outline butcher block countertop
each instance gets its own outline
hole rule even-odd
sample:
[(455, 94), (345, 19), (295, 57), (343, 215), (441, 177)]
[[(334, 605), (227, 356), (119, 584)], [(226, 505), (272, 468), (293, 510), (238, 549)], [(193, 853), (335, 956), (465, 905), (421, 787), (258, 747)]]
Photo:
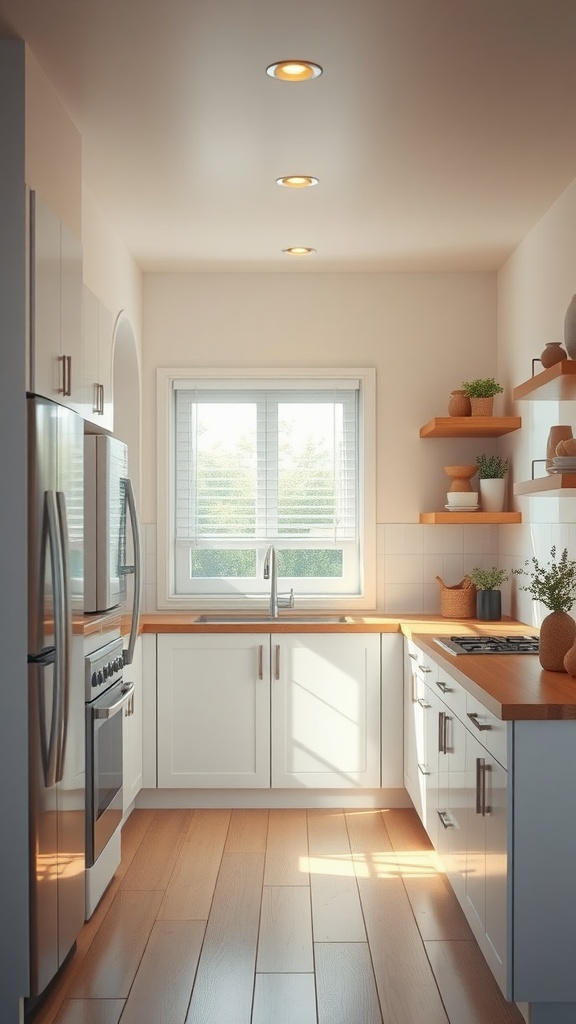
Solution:
[[(512, 721), (549, 720), (576, 720), (576, 680), (564, 673), (549, 672), (542, 669), (537, 655), (524, 654), (490, 655), (452, 655), (434, 643), (434, 636), (473, 634), (496, 635), (537, 634), (539, 630), (506, 616), (500, 622), (483, 622), (475, 619), (457, 620), (429, 614), (383, 614), (376, 612), (346, 615), (343, 622), (303, 622), (283, 610), (278, 620), (206, 623), (198, 622), (200, 613), (168, 612), (145, 613), (141, 616), (140, 631), (144, 633), (277, 633), (400, 633), (411, 638), (499, 719)], [(95, 623), (85, 628), (95, 629)]]

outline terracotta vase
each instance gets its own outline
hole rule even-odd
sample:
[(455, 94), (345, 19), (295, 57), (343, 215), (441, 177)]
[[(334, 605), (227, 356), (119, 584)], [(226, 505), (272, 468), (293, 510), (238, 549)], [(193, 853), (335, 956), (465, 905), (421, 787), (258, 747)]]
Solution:
[(470, 400), (463, 390), (453, 390), (450, 394), (448, 405), (448, 412), (449, 416), (457, 417), (470, 416), (471, 414), (471, 405)]
[(494, 396), (481, 398), (470, 397), (471, 409), (471, 416), (490, 416), (493, 414)]
[(564, 672), (564, 658), (576, 640), (576, 621), (567, 613), (559, 611), (553, 611), (544, 618), (540, 627), (539, 658), (542, 668), (551, 671)]
[(548, 368), (563, 360), (567, 359), (567, 354), (562, 347), (560, 342), (551, 342), (546, 344), (545, 348), (540, 356), (541, 363), (544, 368)]
[(556, 447), (558, 443), (572, 438), (572, 427), (569, 425), (555, 425), (550, 428), (546, 448), (546, 470), (550, 475), (556, 451)]
[(572, 298), (567, 308), (564, 323), (564, 342), (566, 350), (570, 359), (576, 359), (576, 293)]
[(576, 677), (576, 640), (564, 657), (564, 669), (571, 677)]

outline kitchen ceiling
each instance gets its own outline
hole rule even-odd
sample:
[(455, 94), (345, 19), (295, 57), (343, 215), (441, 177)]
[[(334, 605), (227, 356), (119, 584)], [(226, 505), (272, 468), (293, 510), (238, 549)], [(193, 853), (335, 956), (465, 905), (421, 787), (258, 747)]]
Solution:
[[(146, 271), (326, 271), (495, 270), (576, 175), (576, 0), (217, 0), (0, 0), (0, 35), (24, 38), (83, 137), (84, 180), (140, 266)], [(322, 77), (294, 85), (271, 79), (265, 69), (273, 61), (298, 57), (315, 61), (325, 69)], [(312, 174), (320, 183), (309, 189), (280, 188), (278, 176)], [(282, 253), (289, 246), (309, 246), (317, 251), (303, 258)]]

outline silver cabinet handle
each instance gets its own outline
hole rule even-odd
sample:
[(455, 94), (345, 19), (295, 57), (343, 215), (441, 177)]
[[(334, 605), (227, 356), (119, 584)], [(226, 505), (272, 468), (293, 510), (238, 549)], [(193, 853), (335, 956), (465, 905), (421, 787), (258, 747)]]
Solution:
[(100, 410), (99, 402), (100, 394), (100, 390), (99, 392), (100, 385), (94, 382), (93, 389), (93, 403), (92, 412), (95, 414), (99, 414)]
[(263, 678), (263, 645), (259, 645), (258, 650), (258, 677), (261, 681)]
[(430, 776), (431, 774), (429, 768), (425, 765), (418, 763), (418, 769), (421, 773), (422, 775), (426, 776)]
[(409, 652), (409, 658), (413, 660), (417, 661), (417, 655), (413, 653)]
[(447, 684), (442, 681), (439, 680), (435, 682), (437, 686), (441, 691), (442, 693), (446, 693), (451, 692), (449, 686), (448, 688)]
[(455, 823), (447, 811), (443, 810), (437, 810), (438, 818), (439, 816), (440, 821), (445, 829), (451, 828), (455, 828)]
[(71, 662), (72, 656), (72, 614), (70, 588), (70, 563), (65, 492), (59, 491), (55, 494), (62, 566), (62, 604), (64, 615), (63, 648), (62, 697), (60, 711), (58, 754), (56, 772), (56, 781), (60, 782), (63, 778), (68, 729), (70, 693), (72, 674)]
[(68, 355), (58, 356), (58, 360), (62, 365), (62, 385), (58, 390), (58, 392), (67, 397), (71, 396), (72, 383), (71, 368), (71, 356)]
[(418, 698), (416, 702), (424, 709), (429, 709), (432, 705), (428, 704), (424, 698)]
[(438, 751), (443, 754), (447, 754), (447, 723), (449, 717), (446, 712), (440, 711), (438, 717)]
[(471, 721), (476, 728), (480, 731), (488, 731), (492, 729), (491, 725), (479, 722), (479, 717), (477, 713), (467, 713), (467, 716)]
[(426, 674), (433, 672), (431, 668), (424, 664), (420, 666), (421, 671)]
[(486, 763), (484, 758), (476, 758), (476, 813), (483, 816), (490, 813), (490, 808), (486, 802), (486, 776), (490, 769), (490, 765)]
[(276, 644), (275, 647), (275, 679), (278, 680), (280, 679), (280, 645)]

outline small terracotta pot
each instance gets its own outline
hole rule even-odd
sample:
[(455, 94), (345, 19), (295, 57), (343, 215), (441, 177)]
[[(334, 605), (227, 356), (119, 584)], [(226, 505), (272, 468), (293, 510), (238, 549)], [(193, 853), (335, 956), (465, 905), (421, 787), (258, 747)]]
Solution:
[(467, 416), (471, 416), (471, 405), (470, 400), (463, 390), (455, 390), (450, 393), (448, 405), (448, 410), (449, 416), (458, 417)]
[(540, 356), (541, 363), (544, 368), (548, 368), (568, 358), (567, 354), (562, 347), (561, 342), (551, 342), (546, 344), (545, 348)]
[(471, 409), (471, 416), (491, 416), (493, 413), (494, 397), (485, 397), (487, 398), (470, 397)]
[(545, 670), (561, 672), (565, 672), (564, 659), (576, 639), (576, 621), (567, 613), (559, 611), (553, 611), (544, 618), (540, 628), (539, 657), (540, 663)]

